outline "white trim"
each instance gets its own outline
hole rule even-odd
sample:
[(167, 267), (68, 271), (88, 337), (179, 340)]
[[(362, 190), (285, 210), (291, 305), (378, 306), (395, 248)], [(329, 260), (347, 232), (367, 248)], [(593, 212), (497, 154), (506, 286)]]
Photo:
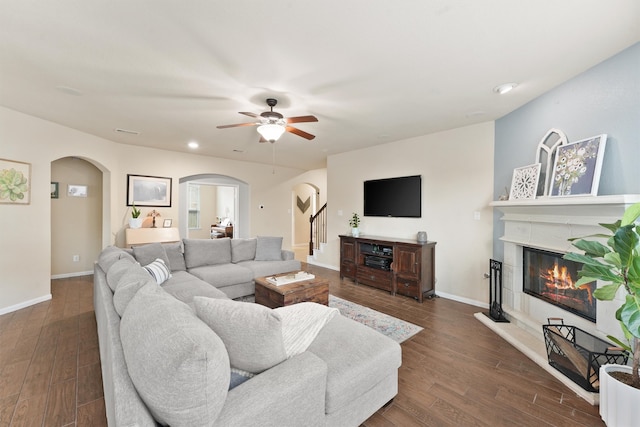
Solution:
[(463, 303), (483, 308), (488, 309), (490, 304), (487, 303), (467, 298), (461, 297), (457, 295), (441, 292), (436, 290), (436, 295), (443, 298)]
[(308, 257), (306, 262), (309, 264), (317, 266), (326, 268), (331, 270), (338, 271), (340, 269), (334, 266), (322, 263), (315, 262), (315, 261), (310, 259), (310, 257)]
[(0, 309), (0, 315), (2, 315), (16, 311), (39, 303), (51, 300), (52, 296), (51, 293), (43, 296), (30, 300), (22, 302), (18, 304)]
[(93, 270), (90, 271), (80, 272), (69, 273), (65, 273), (51, 276), (51, 279), (58, 279), (83, 276), (89, 275), (93, 275)]

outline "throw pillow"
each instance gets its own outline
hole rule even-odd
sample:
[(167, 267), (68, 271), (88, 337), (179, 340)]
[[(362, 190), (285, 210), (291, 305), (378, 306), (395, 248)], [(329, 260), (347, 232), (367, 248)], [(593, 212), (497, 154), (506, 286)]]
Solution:
[(165, 265), (170, 265), (165, 249), (161, 243), (153, 243), (140, 246), (136, 246), (132, 247), (135, 258), (143, 266), (151, 263), (157, 259), (162, 259)]
[(333, 317), (339, 313), (338, 308), (331, 308), (320, 304), (309, 302), (303, 302), (288, 306), (276, 308), (273, 311), (280, 315), (282, 322), (283, 341), (287, 357), (290, 358), (307, 350), (318, 334), (322, 329)]
[(177, 242), (173, 243), (162, 243), (168, 258), (169, 262), (168, 266), (172, 272), (177, 271), (186, 271), (186, 266), (183, 253), (182, 246), (181, 242)]
[(209, 327), (199, 320), (188, 306), (169, 295), (159, 286), (152, 284), (142, 288), (131, 301), (121, 320), (120, 331), (123, 351), (127, 369), (136, 390), (156, 420), (162, 425), (181, 426), (209, 426), (214, 424), (225, 402), (230, 382), (230, 370), (228, 356), (222, 341)]
[(123, 249), (113, 246), (108, 246), (101, 252), (98, 258), (98, 264), (102, 269), (106, 273), (113, 264), (118, 260), (127, 258), (135, 262), (135, 259), (130, 254), (126, 253)]
[(184, 247), (184, 256), (187, 269), (208, 265), (226, 264), (231, 263), (231, 246), (229, 237), (220, 239), (183, 239)]
[(115, 292), (117, 285), (120, 280), (126, 273), (131, 266), (135, 264), (135, 261), (132, 259), (125, 258), (119, 260), (112, 264), (108, 271), (106, 273), (107, 283), (111, 290)]
[(141, 288), (150, 282), (155, 286), (157, 286), (153, 279), (143, 267), (136, 263), (128, 268), (117, 284), (113, 299), (114, 306), (118, 314), (122, 317), (130, 301)]
[(256, 252), (255, 261), (275, 261), (282, 260), (282, 237), (258, 236), (256, 244)]
[(245, 239), (241, 238), (231, 239), (231, 253), (232, 257), (231, 262), (236, 263), (244, 261), (254, 260), (256, 253), (256, 246), (257, 240), (254, 238), (249, 238)]
[(143, 267), (154, 279), (158, 285), (162, 284), (171, 277), (170, 270), (162, 259), (159, 258), (154, 261), (148, 264)]
[(272, 310), (259, 304), (201, 297), (194, 297), (194, 304), (197, 316), (201, 319), (222, 339), (228, 352), (231, 367), (253, 373), (259, 373), (280, 363), (287, 359), (284, 347), (280, 316)]

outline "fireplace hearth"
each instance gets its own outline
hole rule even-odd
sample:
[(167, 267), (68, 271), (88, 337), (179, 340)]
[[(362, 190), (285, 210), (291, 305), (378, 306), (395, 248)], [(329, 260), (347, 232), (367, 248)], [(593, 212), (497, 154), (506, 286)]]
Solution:
[(592, 295), (597, 286), (595, 281), (577, 288), (573, 285), (578, 280), (578, 272), (582, 266), (580, 263), (563, 259), (561, 253), (542, 250), (524, 246), (523, 251), (523, 292), (566, 310), (595, 323), (596, 319), (596, 300)]

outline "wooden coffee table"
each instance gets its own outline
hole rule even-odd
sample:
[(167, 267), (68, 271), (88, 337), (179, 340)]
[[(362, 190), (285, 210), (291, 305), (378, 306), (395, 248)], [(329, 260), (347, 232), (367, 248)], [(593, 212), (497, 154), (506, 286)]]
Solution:
[[(328, 305), (329, 285), (329, 280), (316, 276), (315, 278), (277, 286), (267, 281), (267, 277), (259, 277), (255, 279), (255, 302), (262, 305), (272, 308), (281, 307), (294, 304), (301, 302), (315, 302), (321, 304)], [(297, 273), (298, 272), (291, 272), (275, 275), (275, 277), (285, 276)]]

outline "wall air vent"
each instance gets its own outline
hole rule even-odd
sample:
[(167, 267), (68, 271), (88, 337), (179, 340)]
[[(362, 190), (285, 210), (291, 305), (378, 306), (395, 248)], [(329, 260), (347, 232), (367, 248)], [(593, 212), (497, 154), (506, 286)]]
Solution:
[(139, 135), (140, 133), (140, 132), (132, 130), (128, 130), (120, 128), (117, 128), (116, 127), (115, 132), (120, 133), (132, 135)]

